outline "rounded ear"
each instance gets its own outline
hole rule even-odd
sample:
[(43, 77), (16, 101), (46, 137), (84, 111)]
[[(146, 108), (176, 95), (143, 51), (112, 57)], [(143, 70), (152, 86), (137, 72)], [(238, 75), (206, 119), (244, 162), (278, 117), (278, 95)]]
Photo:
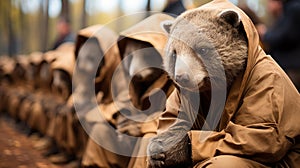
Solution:
[(232, 10), (224, 10), (226, 11), (222, 11), (219, 15), (219, 17), (234, 27), (238, 27), (240, 25), (241, 21), (240, 17), (238, 13)]
[(173, 21), (169, 20), (164, 20), (166, 21), (162, 21), (160, 24), (162, 28), (165, 32), (169, 34), (170, 32), (171, 27), (173, 23)]

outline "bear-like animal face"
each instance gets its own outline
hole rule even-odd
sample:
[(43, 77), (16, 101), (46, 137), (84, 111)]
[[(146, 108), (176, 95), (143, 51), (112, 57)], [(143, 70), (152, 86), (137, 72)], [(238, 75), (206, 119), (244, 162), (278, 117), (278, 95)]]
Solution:
[(167, 52), (164, 62), (164, 68), (179, 87), (194, 91), (203, 91), (211, 89), (211, 85), (213, 84), (218, 87), (230, 87), (233, 81), (245, 68), (248, 52), (246, 35), (238, 14), (234, 11), (208, 11), (196, 9), (185, 13), (179, 17), (173, 22), (163, 22), (162, 25), (165, 30), (169, 33), (169, 40), (166, 48)]

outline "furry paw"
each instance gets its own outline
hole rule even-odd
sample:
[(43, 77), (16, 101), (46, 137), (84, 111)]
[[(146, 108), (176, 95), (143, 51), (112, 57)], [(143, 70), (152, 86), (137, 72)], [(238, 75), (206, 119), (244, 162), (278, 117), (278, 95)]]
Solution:
[(148, 167), (150, 168), (159, 167), (157, 168), (178, 167), (190, 167), (192, 164), (191, 153), (190, 140), (187, 134), (187, 130), (183, 128), (185, 127), (176, 126), (171, 129), (151, 139), (149, 144), (148, 147)]

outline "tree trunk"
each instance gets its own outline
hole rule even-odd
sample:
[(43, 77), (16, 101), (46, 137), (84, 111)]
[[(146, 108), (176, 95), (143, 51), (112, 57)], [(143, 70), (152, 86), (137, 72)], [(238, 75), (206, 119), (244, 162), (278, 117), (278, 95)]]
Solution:
[(8, 55), (8, 37), (8, 24), (7, 26), (8, 21), (8, 17), (6, 9), (7, 7), (7, 3), (11, 2), (9, 1), (0, 1), (0, 7), (2, 7), (0, 11), (0, 36), (1, 36), (0, 40), (0, 44), (3, 44), (1, 45), (0, 46), (0, 55), (2, 55), (3, 54)]
[(70, 16), (69, 5), (69, 1), (67, 0), (62, 0), (62, 8), (60, 16), (65, 19), (69, 21), (70, 21)]
[(20, 49), (21, 47), (21, 53), (27, 53), (28, 51), (28, 47), (27, 40), (29, 39), (27, 31), (27, 22), (26, 17), (22, 10), (20, 9), (22, 4), (21, 5), (21, 0), (19, 3), (19, 8), (20, 6), (19, 10), (20, 26), (21, 27), (20, 34), (20, 38), (21, 44)]
[(9, 43), (8, 50), (8, 55), (11, 56), (15, 55), (16, 53), (16, 42), (15, 33), (13, 27), (12, 9), (12, 5), (10, 1), (8, 1), (7, 5), (8, 5), (6, 9), (8, 10), (6, 12), (8, 15), (7, 23), (8, 27), (8, 42), (9, 40), (8, 45)]
[(49, 8), (49, 0), (45, 0), (44, 2), (43, 0), (42, 16), (41, 14), (42, 18), (41, 21), (42, 25), (41, 36), (41, 51), (43, 52), (47, 51), (48, 47), (48, 28), (49, 16), (48, 12)]
[(87, 16), (85, 8), (86, 6), (86, 0), (83, 0), (82, 10), (81, 17), (81, 26), (80, 24), (81, 28), (83, 28), (87, 26)]
[(148, 12), (151, 11), (151, 0), (149, 0), (147, 1), (147, 5), (146, 9)]
[(150, 16), (151, 6), (151, 0), (147, 0), (147, 4), (146, 9), (147, 13), (146, 17), (149, 17)]
[[(119, 20), (115, 22), (115, 29), (116, 27), (115, 31), (117, 32), (120, 32), (124, 27), (123, 28), (124, 24), (124, 19), (123, 18), (119, 19)], [(118, 0), (119, 7), (118, 8), (118, 12), (117, 10), (118, 14), (117, 12), (118, 17), (122, 16), (123, 14), (123, 12), (122, 7), (124, 2), (127, 3), (123, 0)]]

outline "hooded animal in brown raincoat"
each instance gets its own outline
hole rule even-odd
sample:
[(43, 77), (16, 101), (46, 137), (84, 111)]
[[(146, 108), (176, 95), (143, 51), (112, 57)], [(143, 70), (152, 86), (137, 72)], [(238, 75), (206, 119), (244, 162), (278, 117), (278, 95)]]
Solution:
[(13, 89), (12, 84), (14, 84), (12, 74), (13, 71), (16, 63), (16, 61), (10, 57), (6, 56), (2, 56), (1, 58), (0, 56), (0, 82), (1, 80), (0, 87), (0, 96), (2, 101), (0, 103), (0, 110), (3, 111), (8, 111), (9, 99), (10, 93)]
[[(35, 95), (38, 91), (39, 89), (39, 80), (38, 82), (39, 76), (39, 72), (41, 63), (43, 60), (43, 53), (39, 52), (34, 52), (27, 56), (22, 56), (18, 58), (20, 65), (24, 65), (23, 72), (26, 77), (26, 81), (22, 82), (22, 85), (20, 85), (27, 94), (27, 95), (19, 105), (20, 106), (17, 114), (20, 120), (28, 124), (28, 120), (30, 119), (32, 108), (31, 109), (32, 105), (36, 100)], [(17, 99), (21, 100), (20, 98)]]
[(154, 167), (273, 167), (298, 167), (300, 163), (299, 144), (300, 126), (299, 122), (300, 114), (300, 99), (299, 94), (293, 84), (284, 72), (270, 56), (266, 55), (259, 45), (259, 37), (251, 20), (238, 8), (226, 0), (216, 0), (212, 2), (193, 10), (187, 12), (178, 17), (174, 22), (163, 24), (170, 36), (167, 47), (168, 54), (165, 65), (167, 71), (177, 84), (177, 88), (168, 99), (166, 110), (160, 118), (158, 136), (152, 139), (148, 147), (148, 167)]
[[(22, 102), (29, 94), (32, 90), (33, 86), (30, 85), (27, 79), (27, 74), (29, 67), (29, 57), (22, 55), (23, 56), (18, 56), (13, 62), (14, 66), (11, 73), (12, 84), (7, 86), (9, 87), (7, 88), (11, 88), (6, 90), (6, 92), (9, 92), (6, 98), (8, 101), (6, 105), (8, 111), (13, 118), (19, 120), (19, 113)], [(11, 66), (12, 61), (11, 63), (8, 59), (6, 63), (8, 65), (4, 66), (7, 67)]]
[(30, 113), (30, 116), (27, 121), (29, 126), (33, 129), (37, 130), (44, 135), (46, 134), (49, 135), (49, 132), (53, 132), (55, 134), (60, 131), (52, 129), (53, 122), (57, 116), (57, 112), (60, 106), (66, 103), (67, 100), (71, 93), (71, 80), (73, 67), (75, 62), (74, 51), (74, 43), (64, 43), (59, 47), (55, 50), (49, 51), (44, 54), (43, 55), (39, 64), (39, 68), (37, 74), (36, 84), (38, 88), (34, 94), (35, 101), (32, 105), (32, 109)]
[[(64, 126), (63, 133), (55, 139), (59, 139), (62, 143), (62, 147), (66, 150), (68, 154), (74, 154), (81, 159), (89, 137), (85, 131), (89, 132), (89, 126), (80, 125), (84, 123), (92, 123), (97, 121), (98, 114), (94, 114), (93, 108), (98, 108), (98, 103), (104, 106), (112, 102), (112, 97), (111, 88), (114, 87), (110, 82), (112, 78), (114, 71), (121, 61), (119, 55), (116, 43), (118, 36), (111, 30), (101, 25), (94, 25), (83, 29), (78, 32), (77, 36), (75, 52), (76, 60), (76, 65), (74, 70), (73, 83), (73, 92), (66, 105), (61, 111), (61, 115), (64, 120)], [(102, 95), (97, 97), (96, 95)], [(110, 114), (106, 115), (110, 117)], [(74, 114), (76, 111), (77, 115)]]
[[(112, 124), (116, 128), (109, 130), (108, 125), (101, 123), (95, 125), (91, 134), (92, 136), (88, 144), (83, 160), (83, 166), (89, 166), (93, 165), (99, 167), (146, 167), (146, 157), (135, 158), (130, 156), (145, 156), (147, 143), (147, 138), (154, 136), (157, 128), (157, 117), (165, 109), (165, 101), (164, 97), (168, 97), (174, 88), (172, 81), (167, 78), (167, 74), (162, 69), (162, 50), (166, 42), (166, 35), (160, 27), (159, 23), (164, 20), (169, 20), (173, 18), (163, 14), (158, 14), (149, 17), (126, 30), (120, 33), (118, 44), (119, 49), (122, 60), (122, 66), (127, 82), (121, 91), (116, 97), (111, 105), (104, 108), (100, 103), (100, 109), (101, 113), (113, 113), (114, 122)], [(132, 120), (130, 117), (138, 117), (142, 115), (153, 119), (144, 123)], [(137, 137), (142, 137), (146, 139), (136, 141)], [(101, 143), (99, 140), (101, 136), (105, 139)], [(112, 81), (112, 85), (120, 80), (116, 81)], [(135, 110), (134, 108), (145, 111)], [(127, 138), (128, 134), (131, 138)]]

